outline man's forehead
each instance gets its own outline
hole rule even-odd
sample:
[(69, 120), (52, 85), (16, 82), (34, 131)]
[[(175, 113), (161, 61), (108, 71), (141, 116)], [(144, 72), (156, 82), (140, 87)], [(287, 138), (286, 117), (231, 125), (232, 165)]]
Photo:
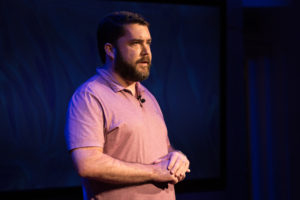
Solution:
[(145, 40), (151, 39), (151, 36), (148, 27), (146, 25), (134, 24), (128, 24), (124, 25), (124, 30), (125, 34), (123, 36), (127, 37), (129, 39), (147, 39)]

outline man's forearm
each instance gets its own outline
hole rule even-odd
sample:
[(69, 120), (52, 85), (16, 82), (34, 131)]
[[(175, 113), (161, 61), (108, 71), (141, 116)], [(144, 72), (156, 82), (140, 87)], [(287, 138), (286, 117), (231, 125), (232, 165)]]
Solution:
[(143, 183), (153, 181), (158, 181), (163, 182), (174, 181), (176, 178), (170, 174), (170, 173), (167, 169), (167, 163), (161, 163), (158, 165), (147, 165), (135, 163), (130, 163), (121, 161), (113, 158), (103, 153), (96, 149), (86, 149), (82, 150), (75, 150), (72, 154), (73, 159), (78, 172), (80, 176), (85, 178), (97, 180), (104, 182), (116, 184), (130, 184)]

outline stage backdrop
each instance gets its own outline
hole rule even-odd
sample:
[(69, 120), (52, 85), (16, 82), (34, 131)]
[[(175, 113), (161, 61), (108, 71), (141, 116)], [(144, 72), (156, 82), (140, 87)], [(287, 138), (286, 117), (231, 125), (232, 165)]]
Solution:
[(80, 185), (80, 180), (72, 167), (71, 161), (65, 145), (64, 136), (65, 115), (68, 103), (72, 94), (77, 87), (95, 73), (96, 67), (102, 65), (98, 55), (96, 44), (96, 31), (98, 22), (103, 16), (112, 11), (125, 10), (141, 13), (151, 24), (153, 63), (150, 78), (143, 83), (157, 98), (161, 106), (169, 132), (169, 136), (173, 146), (187, 154), (191, 162), (191, 173), (187, 178), (191, 180), (218, 178), (220, 174), (220, 38), (220, 11), (218, 7), (193, 5), (115, 2), (91, 0), (13, 0), (9, 1), (1, 0), (0, 5), (0, 142), (0, 190), (16, 190), (61, 187)]

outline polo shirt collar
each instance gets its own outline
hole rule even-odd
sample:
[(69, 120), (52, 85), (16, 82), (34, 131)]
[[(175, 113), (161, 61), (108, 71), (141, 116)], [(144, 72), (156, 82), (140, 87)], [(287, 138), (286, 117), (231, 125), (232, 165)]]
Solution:
[[(97, 73), (105, 80), (106, 80), (111, 89), (115, 92), (120, 92), (118, 91), (126, 90), (126, 88), (121, 85), (112, 75), (107, 69), (101, 68), (100, 67), (96, 69)], [(139, 82), (136, 82), (136, 89), (138, 93), (139, 94), (140, 94), (145, 91), (145, 87)]]

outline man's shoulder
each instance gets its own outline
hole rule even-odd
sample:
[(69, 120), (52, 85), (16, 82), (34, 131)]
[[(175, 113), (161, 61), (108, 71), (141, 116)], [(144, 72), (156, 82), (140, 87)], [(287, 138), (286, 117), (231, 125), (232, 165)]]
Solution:
[(90, 95), (94, 96), (98, 98), (102, 95), (100, 94), (108, 93), (112, 91), (110, 88), (102, 78), (97, 74), (96, 74), (86, 81), (79, 86), (75, 91), (73, 95), (74, 96)]
[(76, 92), (86, 92), (95, 93), (97, 91), (107, 90), (108, 88), (107, 84), (105, 84), (105, 81), (97, 74), (96, 74), (80, 85), (76, 90)]

